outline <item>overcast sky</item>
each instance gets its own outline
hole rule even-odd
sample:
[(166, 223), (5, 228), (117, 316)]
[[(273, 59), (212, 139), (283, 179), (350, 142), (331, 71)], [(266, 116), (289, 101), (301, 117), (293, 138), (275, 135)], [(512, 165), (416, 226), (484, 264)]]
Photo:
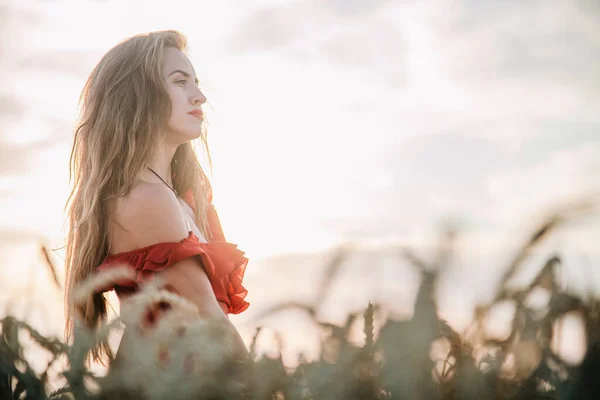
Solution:
[[(40, 240), (52, 247), (63, 246), (62, 209), (68, 193), (68, 159), (78, 95), (88, 74), (108, 49), (127, 36), (156, 29), (179, 29), (190, 38), (190, 55), (209, 100), (210, 141), (214, 158), (215, 199), (228, 239), (247, 251), (252, 259), (247, 278), (254, 304), (274, 300), (267, 292), (266, 271), (277, 270), (282, 294), (305, 293), (278, 265), (263, 261), (264, 257), (324, 248), (350, 237), (378, 241), (393, 238), (422, 245), (445, 217), (456, 216), (477, 249), (501, 245), (510, 250), (539, 219), (548, 206), (600, 190), (600, 75), (600, 3), (592, 0), (568, 1), (385, 1), (381, 0), (247, 1), (44, 1), (6, 0), (0, 3), (0, 252), (0, 275), (19, 282), (39, 261), (36, 248)], [(564, 235), (557, 243), (572, 253), (597, 258), (598, 222), (583, 225), (573, 240)], [(481, 266), (481, 258), (465, 260), (476, 280), (496, 274)], [(405, 293), (413, 293), (411, 273), (387, 276), (391, 286), (407, 281)], [(358, 273), (345, 287), (360, 291), (361, 277)], [(448, 274), (458, 281), (465, 271), (459, 268)]]

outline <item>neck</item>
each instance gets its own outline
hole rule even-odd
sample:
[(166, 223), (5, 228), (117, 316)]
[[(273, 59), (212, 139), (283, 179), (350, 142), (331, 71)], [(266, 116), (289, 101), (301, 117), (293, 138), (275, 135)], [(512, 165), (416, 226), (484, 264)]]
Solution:
[(175, 153), (177, 148), (176, 146), (162, 146), (157, 152), (153, 158), (149, 162), (148, 166), (157, 173), (173, 188), (172, 177), (171, 164)]

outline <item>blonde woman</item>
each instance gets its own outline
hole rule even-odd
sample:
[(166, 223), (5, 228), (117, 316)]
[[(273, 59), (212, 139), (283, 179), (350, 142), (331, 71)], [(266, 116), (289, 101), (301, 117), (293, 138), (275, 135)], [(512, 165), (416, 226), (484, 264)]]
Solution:
[[(195, 71), (186, 54), (186, 38), (176, 31), (161, 31), (131, 37), (111, 49), (99, 62), (87, 80), (80, 99), (81, 113), (75, 132), (70, 169), (73, 186), (67, 205), (69, 227), (66, 256), (67, 341), (72, 339), (75, 315), (79, 316), (89, 328), (94, 328), (107, 317), (107, 306), (102, 292), (90, 297), (85, 305), (74, 305), (72, 301), (73, 288), (96, 272), (125, 262), (138, 273), (135, 281), (119, 282), (106, 289), (114, 289), (120, 299), (136, 291), (145, 280), (160, 276), (166, 288), (190, 300), (204, 316), (222, 320), (235, 331), (226, 314), (243, 312), (250, 304), (244, 300), (247, 292), (241, 284), (248, 259), (235, 245), (226, 242), (212, 200), (211, 186), (192, 148), (192, 141), (200, 138), (209, 157), (202, 106), (207, 99), (199, 88)], [(101, 361), (111, 353), (107, 343), (103, 342), (90, 352), (94, 360)], [(243, 351), (247, 351), (236, 331)]]

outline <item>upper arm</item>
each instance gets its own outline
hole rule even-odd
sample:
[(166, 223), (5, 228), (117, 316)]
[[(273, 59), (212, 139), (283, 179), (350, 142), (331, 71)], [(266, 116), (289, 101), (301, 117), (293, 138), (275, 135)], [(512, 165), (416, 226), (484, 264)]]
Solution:
[[(171, 193), (156, 185), (143, 183), (135, 189), (118, 203), (116, 216), (119, 223), (127, 230), (120, 233), (128, 247), (127, 251), (164, 242), (178, 242), (187, 237), (189, 233), (178, 202)], [(172, 288), (182, 296), (196, 304), (202, 314), (215, 315), (223, 315), (207, 275), (201, 265), (199, 257), (190, 257), (174, 264), (159, 273), (162, 282)]]

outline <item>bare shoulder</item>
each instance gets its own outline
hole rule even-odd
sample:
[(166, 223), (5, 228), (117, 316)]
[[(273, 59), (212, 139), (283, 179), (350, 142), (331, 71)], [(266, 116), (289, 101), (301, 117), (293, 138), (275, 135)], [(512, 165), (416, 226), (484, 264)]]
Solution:
[(144, 247), (161, 242), (177, 242), (186, 237), (188, 232), (177, 201), (170, 190), (162, 184), (146, 182), (141, 182), (133, 188), (129, 194), (117, 201), (114, 216), (120, 227), (112, 230), (114, 236), (112, 241), (119, 252), (132, 250), (136, 248)]

